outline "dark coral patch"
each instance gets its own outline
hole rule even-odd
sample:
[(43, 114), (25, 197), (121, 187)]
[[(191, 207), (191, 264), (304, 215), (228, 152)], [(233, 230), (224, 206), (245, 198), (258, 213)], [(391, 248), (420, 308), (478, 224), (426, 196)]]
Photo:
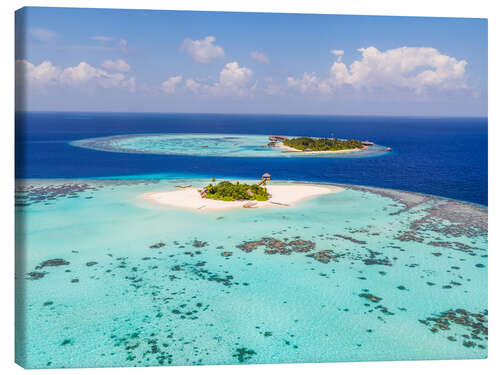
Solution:
[(360, 240), (358, 240), (352, 237), (344, 235), (339, 234), (335, 234), (334, 236), (340, 238), (350, 241), (357, 244), (366, 244), (366, 241)]
[(306, 255), (307, 257), (311, 257), (317, 261), (324, 263), (328, 263), (332, 260), (335, 260), (342, 255), (334, 254), (333, 250), (325, 250)]
[[(476, 341), (488, 340), (488, 329), (487, 325), (488, 319), (488, 314), (487, 310), (481, 313), (471, 313), (464, 309), (457, 309), (455, 310), (449, 310), (437, 315), (419, 321), (419, 322), (428, 326), (431, 332), (436, 333), (440, 331), (445, 331), (449, 332), (454, 327), (460, 327), (465, 329), (469, 333), (461, 336), (468, 339), (470, 341), (464, 341), (463, 345), (470, 348), (476, 346)], [(448, 340), (453, 341), (457, 341), (455, 336), (447, 336)]]
[(34, 271), (27, 274), (28, 277), (26, 278), (32, 280), (37, 280), (42, 278), (48, 273), (46, 272), (40, 272)]
[(307, 240), (297, 239), (287, 242), (286, 239), (282, 241), (278, 239), (269, 237), (265, 237), (260, 240), (256, 241), (247, 241), (241, 244), (236, 246), (238, 248), (248, 253), (253, 251), (262, 246), (266, 249), (263, 251), (267, 254), (275, 254), (288, 255), (294, 252), (300, 252), (302, 253), (312, 251), (315, 247), (315, 242)]
[(237, 358), (240, 363), (246, 362), (247, 361), (253, 357), (257, 353), (254, 350), (245, 348), (237, 348), (236, 350), (236, 354), (233, 354), (233, 357)]
[(380, 297), (378, 297), (369, 293), (362, 293), (358, 295), (361, 297), (367, 299), (372, 302), (376, 303), (382, 300), (382, 298)]
[(161, 248), (165, 246), (165, 243), (161, 242), (157, 242), (159, 243), (156, 243), (152, 245), (148, 246), (153, 249)]
[(195, 240), (192, 245), (194, 247), (198, 248), (202, 248), (208, 245), (208, 243), (206, 242), (201, 241), (197, 240)]
[(51, 259), (43, 262), (38, 266), (35, 267), (35, 269), (41, 269), (45, 267), (53, 267), (65, 265), (69, 265), (70, 264), (69, 262), (65, 260), (60, 258), (55, 258), (57, 259)]

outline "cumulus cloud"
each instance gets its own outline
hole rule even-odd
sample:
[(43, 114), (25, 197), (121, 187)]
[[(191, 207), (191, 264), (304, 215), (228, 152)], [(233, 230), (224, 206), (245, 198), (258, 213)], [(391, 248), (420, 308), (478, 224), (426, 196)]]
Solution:
[(180, 76), (174, 76), (167, 79), (166, 81), (162, 82), (161, 87), (162, 91), (168, 94), (174, 94), (176, 90), (176, 86), (182, 81), (183, 77), (179, 75)]
[(116, 60), (106, 60), (101, 64), (103, 68), (104, 68), (121, 72), (129, 72), (131, 69), (130, 65), (123, 60), (124, 59), (118, 59)]
[(245, 67), (240, 67), (238, 63), (236, 61), (226, 64), (220, 73), (220, 83), (226, 86), (241, 86), (248, 82), (252, 75), (252, 70)]
[(253, 51), (251, 54), (252, 59), (260, 63), (267, 64), (269, 64), (270, 63), (270, 59), (268, 57), (265, 53)]
[(47, 42), (51, 41), (55, 38), (57, 34), (54, 32), (48, 29), (44, 28), (30, 28), (28, 32), (31, 35), (35, 38), (43, 42)]
[(347, 70), (345, 64), (337, 62), (333, 64), (330, 72), (334, 83), (338, 85), (348, 84), (358, 88), (366, 87), (373, 88), (382, 87), (388, 85), (393, 87), (408, 88), (420, 93), (427, 88), (432, 87), (449, 89), (466, 88), (465, 76), (466, 60), (459, 61), (452, 57), (442, 54), (436, 48), (426, 48), (404, 47), (388, 50), (383, 52), (374, 47), (358, 49), (362, 54), (361, 60), (353, 62)]
[(40, 88), (49, 85), (57, 83), (61, 71), (49, 61), (45, 61), (36, 66), (28, 61), (26, 60), (17, 60), (15, 65), (16, 81), (16, 85), (32, 85), (36, 88)]
[(65, 68), (59, 76), (59, 81), (63, 84), (70, 86), (81, 86), (90, 83), (94, 83), (104, 88), (125, 88), (135, 92), (135, 78), (127, 78), (123, 73), (109, 73), (101, 69), (96, 68), (85, 62), (81, 62), (77, 66)]
[(192, 79), (187, 79), (185, 83), (185, 88), (189, 91), (190, 91), (194, 93), (199, 93), (202, 86), (200, 83)]
[(249, 83), (253, 74), (252, 70), (245, 67), (240, 67), (238, 62), (234, 61), (225, 65), (219, 74), (219, 82), (215, 83), (211, 88), (211, 93), (217, 95), (226, 95), (235, 94), (242, 97), (249, 88)]
[(218, 80), (212, 83), (205, 83), (192, 79), (187, 79), (185, 83), (185, 89), (197, 94), (220, 96), (243, 96), (254, 93), (256, 87), (256, 83), (251, 81), (254, 72), (250, 69), (239, 65), (238, 62), (234, 61), (225, 65), (220, 72)]
[(321, 80), (314, 74), (310, 75), (306, 74), (300, 79), (289, 77), (288, 81), (289, 86), (298, 88), (301, 92), (314, 91), (330, 92), (339, 87), (348, 86), (361, 90), (408, 90), (417, 94), (421, 94), (429, 89), (453, 90), (466, 88), (466, 68), (467, 62), (442, 54), (436, 48), (418, 47), (402, 47), (385, 51), (381, 51), (374, 47), (359, 48), (362, 55), (360, 60), (356, 60), (349, 66), (338, 60), (331, 67), (328, 78)]
[(128, 77), (121, 73), (110, 73), (102, 69), (96, 68), (86, 62), (80, 62), (78, 65), (61, 69), (55, 66), (49, 61), (45, 61), (37, 66), (26, 60), (16, 60), (16, 83), (24, 85), (27, 88), (39, 89), (57, 85), (68, 87), (88, 87), (91, 85), (96, 85), (103, 88), (123, 88), (133, 92), (135, 91), (135, 77)]
[(208, 36), (203, 39), (199, 40), (193, 40), (187, 37), (183, 42), (181, 46), (181, 50), (185, 51), (191, 56), (193, 60), (199, 63), (208, 63), (214, 59), (225, 56), (223, 48), (214, 44), (216, 38), (213, 36)]

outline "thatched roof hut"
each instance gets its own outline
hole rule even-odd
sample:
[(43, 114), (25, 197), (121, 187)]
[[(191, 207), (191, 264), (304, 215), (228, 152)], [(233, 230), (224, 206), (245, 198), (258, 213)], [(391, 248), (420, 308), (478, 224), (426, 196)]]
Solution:
[(288, 137), (284, 136), (278, 136), (274, 135), (276, 136), (269, 136), (269, 140), (273, 142), (279, 141), (283, 141), (288, 139)]

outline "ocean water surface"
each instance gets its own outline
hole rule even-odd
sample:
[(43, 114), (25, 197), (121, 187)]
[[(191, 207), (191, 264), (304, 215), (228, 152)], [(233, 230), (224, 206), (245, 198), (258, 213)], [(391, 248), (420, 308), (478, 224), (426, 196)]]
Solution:
[[(485, 119), (420, 119), (343, 117), (42, 113), (18, 114), (16, 144), (16, 362), (27, 368), (134, 366), (485, 358), (488, 345), (487, 267), (487, 124)], [(74, 147), (71, 142), (91, 138), (147, 133), (280, 134), (327, 136), (332, 132), (339, 138), (363, 138), (394, 149), (376, 156), (339, 158), (228, 157), (118, 153)], [(264, 171), (272, 174), (272, 184), (285, 184), (291, 181), (342, 184), (344, 191), (304, 200), (295, 206), (207, 212), (160, 206), (140, 197), (142, 193), (177, 189), (189, 184), (200, 188), (210, 182), (210, 177), (257, 180)]]
[[(190, 114), (85, 113), (18, 113), (16, 117), (16, 178), (70, 178), (151, 175), (207, 177), (233, 177), (254, 179), (267, 172), (277, 179), (343, 183), (384, 187), (431, 194), (487, 205), (487, 118), (432, 118), (305, 116)], [(186, 133), (302, 135), (328, 137), (333, 133), (335, 137), (348, 139), (353, 138), (372, 141), (379, 145), (391, 147), (394, 151), (379, 156), (359, 158), (284, 158), (268, 157), (221, 158), (207, 156), (134, 154), (99, 152), (72, 146), (70, 142), (84, 139), (127, 134), (145, 134), (150, 133)]]
[(350, 189), (305, 201), (295, 207), (206, 212), (159, 207), (138, 197), (142, 192), (174, 190), (176, 185), (188, 183), (204, 186), (209, 180), (168, 180), (66, 181), (31, 181), (18, 196), (20, 207), (17, 237), (20, 253), (17, 272), (21, 277), (18, 296), (18, 361), (26, 367), (73, 367), (308, 362), (471, 358), (484, 358), (487, 354), (487, 249), (484, 208), (438, 198), (385, 191)]

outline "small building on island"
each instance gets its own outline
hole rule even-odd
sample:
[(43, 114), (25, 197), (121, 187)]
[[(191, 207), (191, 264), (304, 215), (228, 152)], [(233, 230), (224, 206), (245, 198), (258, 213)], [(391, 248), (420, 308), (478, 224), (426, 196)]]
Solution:
[(281, 142), (288, 139), (288, 137), (284, 136), (269, 136), (269, 140), (272, 142)]
[(261, 180), (258, 184), (259, 186), (266, 183), (266, 181), (272, 180), (271, 179), (271, 175), (268, 173), (264, 173)]
[(208, 189), (205, 188), (201, 190), (200, 194), (202, 198), (206, 198), (207, 192)]

